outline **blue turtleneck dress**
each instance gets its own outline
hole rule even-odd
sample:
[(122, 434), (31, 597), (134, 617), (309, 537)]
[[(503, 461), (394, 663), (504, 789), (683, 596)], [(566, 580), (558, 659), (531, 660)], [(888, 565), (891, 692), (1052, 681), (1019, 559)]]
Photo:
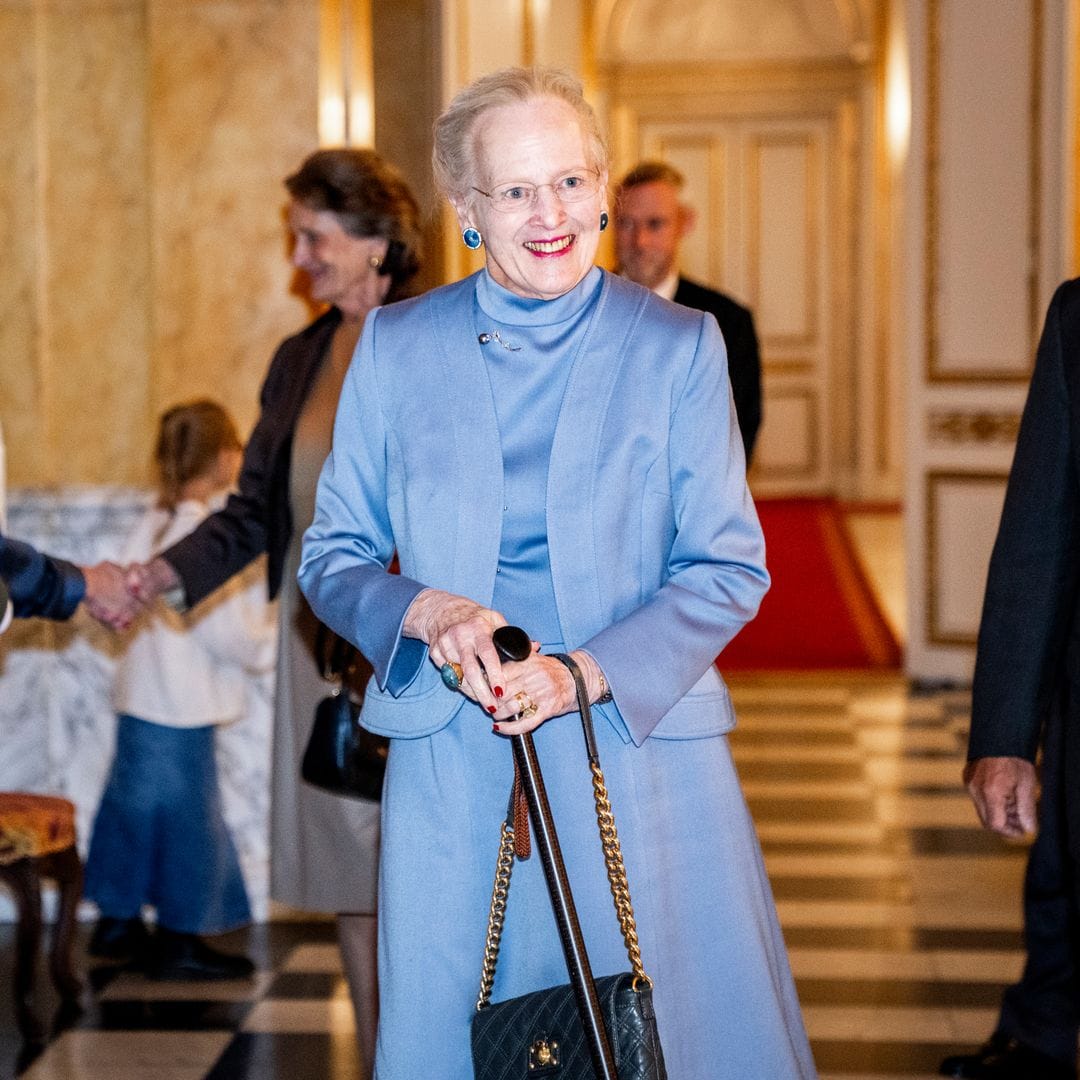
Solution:
[[(815, 1074), (760, 852), (724, 737), (632, 740), (618, 710), (617, 703), (594, 714), (598, 741), (625, 858), (645, 968), (655, 983), (655, 1004), (671, 1080), (806, 1080)], [(498, 842), (513, 775), (511, 744), (492, 733), (489, 714), (467, 699), (445, 727), (418, 738), (395, 738), (384, 799), (380, 896), (380, 1022), (376, 1069), (377, 1080), (468, 1080), (472, 1075), (469, 1028), (477, 998)], [(491, 605), (553, 652), (563, 648), (549, 546), (549, 462), (574, 371), (594, 343), (606, 275), (594, 268), (572, 291), (554, 301), (523, 300), (480, 272), (470, 293), (472, 340), (460, 348), (479, 348), (496, 416), (503, 468), (500, 520), (489, 523), (502, 537)], [(594, 972), (598, 976), (630, 969), (607, 881), (579, 718), (574, 714), (548, 720), (534, 735)], [(536, 856), (514, 868), (493, 1000), (498, 1001), (569, 981), (539, 861)], [(355, 422), (348, 403), (339, 415), (336, 441)], [(445, 402), (469, 416), (470, 400)], [(365, 333), (379, 348), (379, 322)], [(649, 656), (641, 656), (641, 678), (649, 679)], [(428, 299), (415, 304), (418, 328)]]

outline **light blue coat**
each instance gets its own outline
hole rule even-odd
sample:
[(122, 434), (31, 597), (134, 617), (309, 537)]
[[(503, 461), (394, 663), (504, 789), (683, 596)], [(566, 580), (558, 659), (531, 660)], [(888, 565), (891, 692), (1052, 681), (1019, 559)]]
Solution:
[[(712, 661), (756, 611), (768, 584), (761, 531), (745, 481), (742, 445), (731, 400), (723, 342), (713, 318), (669, 303), (622, 279), (605, 274), (595, 316), (567, 384), (548, 466), (547, 517), (551, 572), (565, 650), (584, 647), (599, 661), (616, 702), (596, 710), (601, 754), (622, 836), (646, 967), (657, 983), (656, 999), (671, 1080), (804, 1078), (814, 1073), (760, 856), (723, 736), (735, 723), (730, 697)], [(478, 979), (497, 840), (512, 771), (509, 748), (477, 706), (445, 688), (422, 643), (399, 634), (405, 611), (420, 589), (433, 585), (490, 604), (499, 560), (503, 472), (495, 405), (474, 324), (474, 280), (470, 278), (370, 315), (342, 391), (331, 454), (320, 482), (315, 519), (305, 536), (300, 582), (318, 617), (362, 648), (376, 670), (364, 707), (364, 726), (394, 738), (384, 798), (380, 909), (381, 1015), (377, 1075), (382, 1080), (470, 1077), (467, 1027)], [(597, 844), (588, 773), (575, 716), (546, 723), (535, 735), (594, 969), (601, 974), (628, 969)], [(516, 870), (495, 1000), (567, 980), (539, 867), (526, 863)], [(730, 1069), (715, 1062), (718, 1041), (730, 1059)], [(384, 571), (396, 550), (401, 575)], [(727, 996), (718, 1028), (716, 995)]]

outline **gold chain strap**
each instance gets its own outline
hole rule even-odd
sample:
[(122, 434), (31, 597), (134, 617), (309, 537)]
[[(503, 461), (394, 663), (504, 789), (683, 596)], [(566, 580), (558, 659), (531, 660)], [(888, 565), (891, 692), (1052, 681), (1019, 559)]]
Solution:
[(510, 822), (503, 822), (486, 937), (480, 990), (476, 1005), (477, 1012), (489, 1005), (495, 976), (495, 972), (505, 918), (509, 886), (514, 860), (514, 830)]
[(632, 970), (634, 975), (633, 985), (636, 990), (641, 985), (652, 986), (652, 982), (644, 970), (639, 946), (634, 913), (619, 839), (602, 769), (598, 762), (591, 762), (591, 767), (598, 823), (610, 887)]
[[(598, 763), (590, 763), (597, 819), (610, 887), (633, 975), (633, 988), (654, 985), (643, 968), (630, 892), (615, 821), (602, 769)], [(486, 937), (481, 982), (475, 1010), (480, 1011), (489, 1005), (505, 919), (510, 881), (514, 860), (514, 829), (510, 823), (503, 821)]]

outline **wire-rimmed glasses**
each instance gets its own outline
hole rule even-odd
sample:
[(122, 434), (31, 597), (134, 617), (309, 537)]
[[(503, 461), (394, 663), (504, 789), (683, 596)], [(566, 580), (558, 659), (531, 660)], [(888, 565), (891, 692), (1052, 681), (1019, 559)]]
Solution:
[(505, 213), (530, 210), (535, 207), (541, 189), (550, 187), (558, 200), (565, 205), (585, 201), (596, 193), (599, 187), (599, 175), (585, 170), (566, 174), (549, 183), (539, 185), (522, 182), (501, 185), (488, 192), (474, 186), (473, 190), (489, 199), (494, 210)]

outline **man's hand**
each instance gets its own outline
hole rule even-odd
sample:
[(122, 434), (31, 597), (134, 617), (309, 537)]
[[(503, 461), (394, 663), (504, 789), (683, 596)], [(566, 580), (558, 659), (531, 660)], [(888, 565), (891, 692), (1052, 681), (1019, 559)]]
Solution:
[(984, 827), (1007, 837), (1018, 838), (1035, 831), (1037, 826), (1036, 809), (1037, 778), (1034, 765), (1025, 759), (1014, 757), (984, 757), (969, 762), (964, 769), (963, 779)]
[(123, 568), (111, 562), (102, 562), (82, 569), (86, 585), (84, 603), (90, 615), (107, 627), (117, 631), (126, 629), (144, 605), (128, 591)]

